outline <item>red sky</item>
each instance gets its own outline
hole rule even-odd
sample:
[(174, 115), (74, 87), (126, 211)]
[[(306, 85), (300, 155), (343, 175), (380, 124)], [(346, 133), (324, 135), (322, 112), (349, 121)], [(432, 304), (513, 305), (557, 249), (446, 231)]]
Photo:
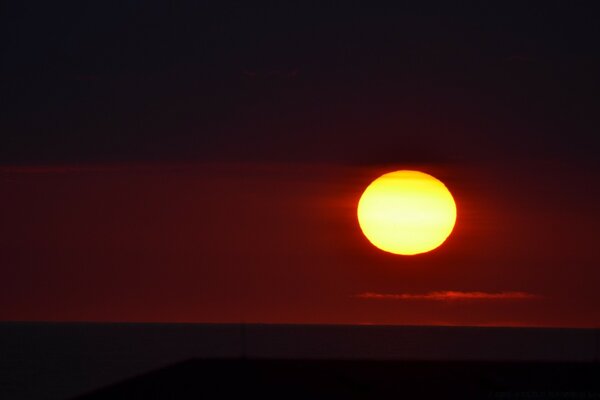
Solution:
[[(0, 320), (178, 321), (589, 326), (600, 326), (600, 260), (597, 248), (600, 235), (600, 114), (597, 107), (600, 88), (600, 34), (594, 5), (568, 5), (558, 2), (482, 5), (395, 3), (387, 7), (306, 2), (264, 7), (243, 3), (147, 0), (56, 5), (47, 1), (10, 2), (0, 14), (0, 91), (3, 97), (0, 133)], [(360, 193), (378, 175), (398, 169), (420, 169), (446, 182), (458, 205), (457, 227), (444, 245), (430, 253), (409, 258), (380, 252), (363, 237), (354, 213)]]
[[(0, 320), (176, 321), (219, 322), (515, 325), (593, 327), (600, 326), (600, 303), (597, 240), (600, 236), (598, 195), (600, 186), (580, 167), (544, 160), (516, 163), (505, 169), (497, 164), (400, 164), (364, 167), (335, 164), (224, 163), (115, 165), (3, 168), (0, 177), (4, 189), (0, 201), (0, 266)], [(379, 251), (364, 238), (357, 224), (355, 209), (362, 190), (381, 173), (399, 169), (419, 169), (444, 181), (455, 197), (458, 209), (457, 226), (447, 242), (431, 253), (406, 258)]]

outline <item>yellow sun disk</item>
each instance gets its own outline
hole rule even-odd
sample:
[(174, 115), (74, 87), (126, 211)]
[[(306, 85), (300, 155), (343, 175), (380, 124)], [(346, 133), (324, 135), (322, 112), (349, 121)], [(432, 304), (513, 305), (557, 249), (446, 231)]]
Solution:
[(357, 212), (360, 227), (367, 238), (374, 245), (382, 250), (396, 254), (413, 255), (433, 250), (443, 243), (450, 234), (456, 221), (456, 205), (452, 196), (449, 191), (443, 183), (430, 175), (421, 172), (402, 170), (383, 175), (371, 183), (364, 192), (359, 202)]

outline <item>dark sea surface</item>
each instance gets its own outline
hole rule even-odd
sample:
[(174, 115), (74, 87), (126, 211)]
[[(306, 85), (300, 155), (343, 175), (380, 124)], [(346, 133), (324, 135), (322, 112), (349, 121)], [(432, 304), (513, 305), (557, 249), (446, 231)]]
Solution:
[[(0, 322), (0, 399), (64, 399), (89, 394), (107, 393), (105, 388), (132, 388), (123, 383), (137, 382), (135, 387), (148, 387), (143, 378), (164, 370), (152, 382), (174, 382), (173, 373), (181, 379), (193, 376), (206, 376), (206, 371), (224, 371), (229, 377), (231, 368), (245, 376), (252, 371), (314, 371), (335, 371), (336, 376), (346, 376), (344, 382), (365, 394), (363, 385), (353, 383), (352, 377), (369, 375), (365, 371), (381, 370), (422, 371), (440, 379), (439, 371), (464, 372), (464, 377), (473, 375), (473, 371), (482, 371), (498, 380), (521, 382), (530, 373), (533, 382), (560, 381), (557, 377), (570, 377), (554, 393), (554, 399), (570, 391), (573, 395), (588, 398), (600, 398), (594, 387), (590, 387), (585, 379), (595, 376), (600, 383), (600, 330), (589, 329), (464, 327), (296, 325), (71, 323), (20, 323)], [(386, 386), (373, 383), (375, 392)], [(146, 395), (143, 390), (130, 396)], [(109, 398), (119, 396), (111, 391)]]

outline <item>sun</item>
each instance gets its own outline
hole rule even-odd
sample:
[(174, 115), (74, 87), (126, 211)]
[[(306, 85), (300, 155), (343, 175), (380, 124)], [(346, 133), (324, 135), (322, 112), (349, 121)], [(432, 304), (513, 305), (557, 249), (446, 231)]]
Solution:
[(378, 248), (387, 252), (403, 255), (413, 255), (428, 252), (438, 247), (445, 241), (452, 231), (456, 221), (457, 213), (455, 202), (450, 192), (442, 182), (432, 176), (422, 172), (407, 170), (402, 170), (384, 174), (375, 180), (366, 188), (359, 201), (357, 209), (357, 214), (360, 228), (369, 241)]

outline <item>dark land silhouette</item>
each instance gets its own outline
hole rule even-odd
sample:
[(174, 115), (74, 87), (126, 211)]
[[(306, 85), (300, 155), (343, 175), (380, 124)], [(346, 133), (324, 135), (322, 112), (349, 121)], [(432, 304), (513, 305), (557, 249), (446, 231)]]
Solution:
[(209, 324), (55, 323), (0, 323), (0, 400), (88, 398), (224, 398), (235, 393), (265, 398), (374, 398), (381, 395), (418, 398), (518, 398), (526, 395), (534, 398), (600, 398), (599, 330), (592, 329), (408, 326)]
[(600, 398), (600, 366), (596, 363), (474, 362), (453, 362), (346, 360), (207, 360), (190, 360), (122, 382), (80, 397), (80, 399), (146, 399), (150, 398), (171, 399), (229, 398), (241, 396), (245, 398), (292, 399), (322, 399), (343, 398), (350, 399), (403, 398), (416, 399), (461, 398), (465, 399), (514, 398)]

